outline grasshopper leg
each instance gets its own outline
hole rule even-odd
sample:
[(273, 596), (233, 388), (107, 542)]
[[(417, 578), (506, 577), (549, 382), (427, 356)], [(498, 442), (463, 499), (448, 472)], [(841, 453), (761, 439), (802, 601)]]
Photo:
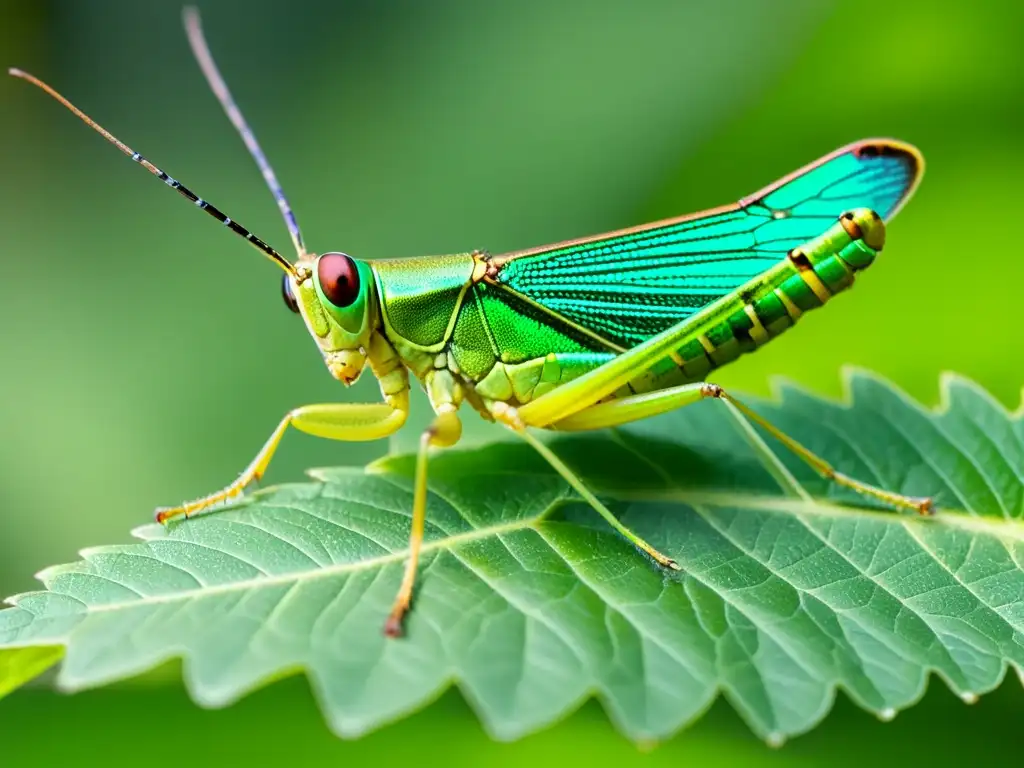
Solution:
[(290, 411), (279, 423), (257, 455), (235, 481), (221, 490), (175, 507), (160, 508), (156, 512), (156, 519), (160, 524), (180, 515), (188, 516), (237, 497), (252, 483), (262, 478), (288, 426), (313, 435), (343, 441), (362, 441), (383, 438), (397, 431), (405, 421), (408, 412), (407, 393), (392, 396), (390, 403), (358, 404), (320, 404), (303, 406)]
[(829, 463), (783, 432), (716, 384), (703, 382), (684, 385), (599, 403), (580, 410), (547, 426), (552, 429), (562, 431), (578, 431), (611, 427), (668, 412), (707, 398), (721, 399), (731, 404), (747, 419), (757, 424), (825, 478), (840, 485), (898, 508), (911, 509), (923, 515), (933, 514), (932, 500), (928, 498), (912, 497), (892, 492), (864, 483), (839, 472)]
[(549, 448), (528, 431), (528, 425), (519, 418), (516, 409), (502, 402), (493, 402), (490, 407), (497, 420), (503, 423), (517, 433), (532, 446), (611, 527), (636, 547), (647, 554), (661, 566), (673, 570), (680, 570), (680, 566), (671, 558), (663, 554), (619, 521), (603, 503), (591, 492), (577, 475)]
[(619, 521), (595, 495), (591, 492), (577, 475), (566, 465), (545, 445), (523, 428), (520, 433), (548, 462), (584, 499), (603, 519), (632, 544), (655, 560), (660, 566), (677, 571), (682, 569), (675, 560), (663, 554)]
[[(502, 420), (513, 425), (560, 428), (594, 428), (624, 423), (678, 408), (709, 396), (726, 400), (747, 418), (759, 425), (822, 475), (838, 484), (897, 507), (913, 509), (925, 516), (933, 512), (932, 499), (905, 496), (863, 483), (838, 472), (827, 462), (790, 437), (715, 384), (703, 383), (678, 387), (606, 402), (599, 402), (635, 377), (635, 371), (648, 368), (671, 354), (689, 332), (688, 322), (684, 321), (623, 352), (605, 364), (564, 384), (517, 409), (505, 406), (509, 413)], [(700, 393), (695, 399), (693, 391)]]
[(426, 512), (427, 476), (429, 449), (434, 446), (445, 447), (454, 445), (461, 437), (462, 427), (454, 406), (449, 403), (441, 406), (430, 427), (424, 431), (420, 439), (415, 472), (413, 505), (408, 557), (399, 589), (385, 624), (384, 633), (389, 637), (400, 637), (403, 633), (403, 620), (410, 607), (424, 532)]
[(704, 385), (713, 388), (712, 396), (725, 400), (737, 409), (744, 417), (760, 426), (821, 475), (836, 484), (895, 507), (913, 510), (924, 516), (934, 514), (933, 499), (926, 497), (913, 497), (888, 491), (860, 481), (839, 472), (828, 462), (793, 439), (717, 385)]

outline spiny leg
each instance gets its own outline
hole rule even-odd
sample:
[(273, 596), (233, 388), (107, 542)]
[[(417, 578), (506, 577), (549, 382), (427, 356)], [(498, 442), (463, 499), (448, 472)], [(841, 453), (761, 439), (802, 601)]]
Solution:
[(744, 417), (757, 424), (825, 478), (862, 494), (899, 508), (912, 508), (924, 516), (933, 512), (931, 499), (910, 497), (884, 490), (856, 480), (838, 471), (829, 463), (790, 437), (717, 385), (708, 383), (696, 383), (623, 398), (594, 405), (551, 425), (552, 429), (569, 431), (588, 430), (614, 426), (674, 410), (707, 398), (717, 398), (726, 401), (737, 409)]
[[(617, 408), (632, 409), (637, 401), (630, 397), (598, 405), (598, 402), (633, 379), (637, 371), (646, 369), (672, 354), (693, 332), (696, 318), (690, 318), (667, 329), (636, 346), (626, 350), (598, 368), (554, 389), (517, 409), (506, 408), (514, 413), (510, 423), (546, 428), (555, 424), (572, 424), (570, 417), (588, 409), (601, 408), (596, 413), (611, 413)], [(742, 414), (762, 427), (825, 477), (865, 495), (881, 500), (894, 506), (913, 509), (924, 515), (932, 513), (932, 500), (925, 498), (910, 497), (886, 491), (856, 480), (836, 471), (830, 464), (789, 437), (716, 385), (705, 383), (707, 395), (725, 399)], [(660, 413), (680, 406), (667, 406), (653, 409), (652, 413)], [(634, 414), (618, 424), (641, 417)], [(671, 402), (673, 395), (669, 394), (666, 402)], [(662, 391), (672, 393), (679, 388)], [(708, 317), (715, 313), (708, 309)], [(597, 418), (592, 412), (591, 419)]]
[[(675, 570), (681, 570), (676, 561), (660, 552), (618, 520), (596, 496), (589, 490), (578, 476), (547, 446), (528, 431), (528, 425), (522, 418), (523, 409), (515, 409), (502, 402), (494, 402), (491, 407), (495, 416), (528, 442), (612, 528), (639, 549), (654, 559), (659, 565)], [(550, 426), (555, 429), (575, 429), (590, 430), (620, 424), (684, 406), (704, 398), (700, 383), (677, 388), (667, 397), (667, 391), (655, 393), (655, 397), (642, 396), (611, 402), (615, 409), (608, 409), (601, 405), (591, 405), (574, 416)], [(545, 394), (538, 401), (550, 396)]]
[(925, 497), (912, 497), (888, 491), (857, 480), (836, 470), (831, 464), (793, 439), (741, 402), (716, 385), (708, 385), (715, 389), (714, 396), (725, 400), (737, 409), (744, 417), (760, 426), (771, 435), (782, 443), (798, 457), (827, 479), (861, 494), (870, 497), (899, 508), (912, 509), (925, 516), (934, 514), (933, 499)]
[(432, 446), (449, 447), (458, 442), (462, 432), (462, 427), (454, 404), (446, 403), (440, 407), (431, 425), (422, 435), (420, 440), (415, 471), (414, 496), (409, 544), (409, 553), (401, 583), (385, 625), (384, 632), (389, 637), (400, 637), (403, 633), (403, 620), (410, 607), (424, 532), (426, 512), (427, 476), (429, 450)]
[[(551, 390), (540, 397), (518, 408), (499, 401), (490, 403), (490, 409), (495, 418), (526, 439), (603, 518), (626, 538), (665, 567), (678, 569), (678, 563), (657, 550), (622, 524), (545, 445), (528, 433), (527, 427), (549, 427), (557, 423), (565, 423), (571, 415), (599, 407), (598, 402), (633, 379), (637, 371), (646, 369), (672, 354), (693, 331), (694, 317), (671, 327), (620, 354), (597, 368)], [(622, 410), (608, 424), (599, 424), (595, 415), (595, 428), (643, 418), (643, 411), (627, 417), (628, 406), (621, 406)], [(651, 414), (680, 407), (688, 402), (677, 405), (669, 402)], [(701, 399), (699, 390), (692, 389), (681, 398)]]
[(515, 430), (542, 455), (548, 462), (606, 522), (631, 543), (654, 559), (659, 565), (674, 570), (682, 570), (677, 562), (660, 552), (620, 522), (597, 498), (571, 469), (566, 465), (542, 442), (532, 435), (525, 428)]
[(176, 516), (188, 516), (235, 497), (242, 493), (248, 485), (259, 480), (264, 474), (287, 428), (291, 426), (309, 434), (334, 440), (351, 441), (373, 440), (389, 436), (399, 429), (405, 421), (408, 412), (407, 395), (399, 394), (391, 398), (393, 404), (378, 403), (370, 404), (321, 404), (304, 406), (291, 411), (283, 418), (254, 459), (234, 482), (219, 491), (176, 507), (162, 508), (156, 511), (156, 521), (163, 523)]

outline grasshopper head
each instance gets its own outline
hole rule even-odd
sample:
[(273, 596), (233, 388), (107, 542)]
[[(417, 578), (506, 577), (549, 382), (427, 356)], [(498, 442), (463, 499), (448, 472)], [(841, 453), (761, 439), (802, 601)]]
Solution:
[(282, 292), (287, 306), (302, 316), (311, 334), (316, 341), (333, 376), (347, 385), (355, 382), (365, 366), (372, 327), (373, 274), (368, 264), (338, 252), (328, 252), (318, 256), (308, 255), (295, 264), (295, 274), (287, 273), (283, 276)]

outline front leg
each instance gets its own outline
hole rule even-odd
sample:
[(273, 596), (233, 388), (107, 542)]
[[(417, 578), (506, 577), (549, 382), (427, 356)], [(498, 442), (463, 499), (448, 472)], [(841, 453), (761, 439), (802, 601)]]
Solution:
[(156, 521), (163, 523), (179, 515), (189, 516), (240, 495), (250, 484), (262, 478), (286, 430), (290, 426), (312, 435), (340, 441), (362, 441), (379, 439), (391, 435), (403, 425), (408, 413), (408, 387), (396, 393), (386, 395), (387, 403), (361, 404), (318, 404), (299, 407), (285, 415), (254, 459), (234, 482), (219, 491), (175, 507), (161, 508), (156, 511)]

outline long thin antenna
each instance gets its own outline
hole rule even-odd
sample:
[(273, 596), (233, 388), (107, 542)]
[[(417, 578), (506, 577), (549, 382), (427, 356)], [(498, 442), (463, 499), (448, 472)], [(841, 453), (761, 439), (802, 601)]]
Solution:
[(287, 227), (299, 260), (306, 256), (305, 246), (295, 215), (272, 168), (240, 110), (236, 104), (214, 60), (204, 37), (198, 10), (190, 6), (183, 10), (184, 23), (190, 45), (204, 75), (211, 89), (242, 139), (259, 168), (268, 187), (273, 194)]
[(289, 274), (298, 276), (296, 268), (273, 248), (231, 219), (215, 207), (199, 197), (114, 136), (80, 110), (49, 85), (30, 74), (15, 68), (8, 69), (10, 75), (25, 80), (43, 90), (125, 154), (197, 206), (242, 237), (276, 263)]

